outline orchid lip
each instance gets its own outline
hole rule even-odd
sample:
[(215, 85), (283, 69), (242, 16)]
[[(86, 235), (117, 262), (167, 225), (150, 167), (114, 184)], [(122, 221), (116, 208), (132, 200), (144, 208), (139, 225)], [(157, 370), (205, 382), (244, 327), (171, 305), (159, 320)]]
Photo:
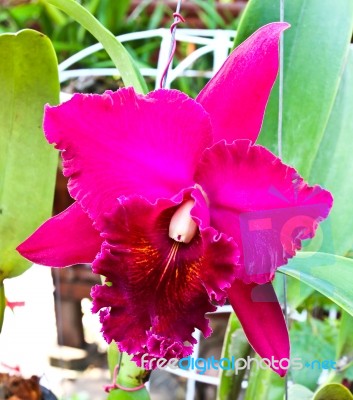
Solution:
[(180, 205), (172, 217), (170, 222), (169, 229), (169, 237), (175, 241), (185, 243), (190, 243), (196, 234), (198, 229), (197, 225), (190, 215), (191, 211), (194, 206), (195, 202), (194, 200), (190, 199)]
[(162, 283), (166, 273), (171, 263), (175, 263), (176, 256), (179, 248), (179, 244), (181, 244), (177, 241), (175, 241), (172, 246), (168, 255), (166, 265), (158, 283), (157, 288), (158, 289), (161, 284)]

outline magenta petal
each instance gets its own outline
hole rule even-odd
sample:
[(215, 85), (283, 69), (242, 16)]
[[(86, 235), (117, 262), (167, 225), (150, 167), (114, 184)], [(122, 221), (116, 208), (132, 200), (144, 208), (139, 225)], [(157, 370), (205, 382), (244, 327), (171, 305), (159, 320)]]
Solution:
[(282, 377), (286, 374), (288, 366), (290, 354), (290, 345), (288, 332), (285, 320), (280, 306), (273, 288), (270, 283), (264, 285), (250, 284), (245, 284), (236, 279), (228, 293), (229, 300), (241, 324), (250, 344), (256, 352), (264, 359), (270, 360), (270, 367)]
[(238, 247), (232, 238), (230, 238), (223, 234), (218, 234), (218, 232), (212, 228), (207, 228), (201, 232), (204, 245), (203, 267), (200, 273), (200, 277), (211, 299), (218, 304), (223, 305), (227, 295), (225, 291), (230, 287), (235, 278), (235, 268), (239, 260), (239, 252)]
[(216, 75), (209, 82), (200, 93), (196, 99), (210, 115), (213, 129), (214, 142), (224, 139), (230, 143), (237, 139), (248, 139), (255, 142), (259, 134), (268, 98), (276, 78), (278, 69), (279, 39), (281, 34), (289, 25), (285, 23), (271, 23), (259, 29), (251, 36), (233, 51)]
[(205, 151), (194, 179), (200, 184), (210, 200), (211, 226), (235, 240), (241, 250), (240, 266), (237, 270), (237, 277), (247, 283), (254, 282), (261, 284), (272, 280), (277, 267), (285, 264), (289, 258), (294, 256), (296, 251), (301, 248), (301, 240), (313, 237), (319, 222), (327, 217), (333, 201), (330, 193), (318, 186), (309, 187), (294, 169), (282, 163), (280, 159), (263, 147), (255, 145), (246, 140), (238, 140), (230, 145), (220, 142)]
[[(144, 353), (154, 357), (181, 358), (191, 354), (194, 341), (192, 334), (197, 327), (206, 337), (211, 333), (205, 313), (215, 310), (209, 297), (222, 300), (226, 294), (223, 289), (227, 288), (234, 279), (234, 266), (232, 262), (237, 256), (232, 254), (235, 245), (228, 242), (224, 235), (220, 236), (210, 228), (205, 228), (205, 239), (198, 232), (190, 243), (178, 243), (168, 237), (169, 222), (182, 201), (190, 199), (192, 192), (186, 190), (182, 196), (172, 200), (162, 199), (153, 204), (138, 196), (119, 199), (119, 205), (114, 212), (103, 220), (102, 228), (105, 241), (102, 247), (102, 251), (93, 264), (94, 272), (105, 276), (112, 285), (96, 286), (92, 292), (94, 312), (101, 310), (102, 330), (107, 341), (116, 340), (121, 350), (135, 355), (134, 359), (138, 362)], [(214, 287), (215, 283), (210, 282), (208, 276), (214, 277), (221, 287)], [(219, 252), (214, 251), (219, 245)], [(204, 259), (205, 254), (209, 259)]]
[(198, 103), (181, 92), (174, 90), (158, 90), (145, 96), (136, 94), (132, 88), (124, 88), (114, 92), (109, 91), (102, 95), (92, 95), (76, 94), (71, 100), (56, 107), (46, 107), (44, 125), (46, 136), (50, 143), (56, 143), (56, 148), (63, 151), (62, 155), (65, 175), (70, 177), (69, 186), (70, 193), (83, 207), (93, 219), (105, 212), (111, 211), (116, 205), (116, 198), (122, 195), (139, 194), (152, 201), (160, 197), (170, 197), (185, 187), (192, 186), (192, 177), (198, 160), (204, 148), (212, 142), (209, 116)]
[(23, 256), (34, 263), (55, 267), (63, 267), (80, 263), (92, 263), (96, 255), (99, 251), (103, 240), (100, 236), (98, 231), (93, 228), (92, 222), (87, 215), (81, 208), (78, 203), (74, 203), (63, 212), (51, 218), (45, 222), (27, 239), (17, 247), (18, 252)]

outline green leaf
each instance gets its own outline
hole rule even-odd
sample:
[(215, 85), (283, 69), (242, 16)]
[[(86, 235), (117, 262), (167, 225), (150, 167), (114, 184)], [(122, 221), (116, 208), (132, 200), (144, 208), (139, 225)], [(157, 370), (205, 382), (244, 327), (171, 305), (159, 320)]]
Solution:
[(288, 262), (288, 264), (278, 269), (278, 271), (284, 273), (297, 279), (312, 287), (330, 299), (350, 314), (353, 315), (353, 298), (352, 294), (353, 280), (353, 259), (343, 257), (325, 253), (320, 253), (302, 252)]
[(13, 277), (19, 275), (29, 267), (30, 263), (19, 255), (15, 249), (19, 243), (32, 233), (41, 223), (51, 215), (58, 156), (56, 151), (46, 143), (42, 130), (43, 107), (46, 103), (57, 104), (59, 100), (59, 85), (56, 56), (49, 39), (39, 32), (31, 30), (24, 30), (16, 34), (6, 34), (0, 35), (0, 190), (0, 282), (5, 278)]
[(134, 392), (129, 392), (119, 389), (115, 389), (111, 391), (108, 395), (107, 400), (150, 400), (150, 396), (145, 388), (144, 388)]
[(42, 4), (46, 13), (50, 19), (53, 24), (53, 25), (62, 27), (66, 25), (67, 23), (67, 17), (60, 11), (55, 7), (51, 5), (44, 2)]
[(73, 18), (92, 34), (103, 46), (119, 71), (126, 86), (133, 86), (138, 93), (147, 93), (147, 87), (145, 81), (139, 71), (129, 54), (121, 43), (117, 40), (113, 34), (109, 31), (86, 9), (74, 0), (45, 0), (63, 11)]
[(316, 390), (318, 380), (323, 370), (322, 363), (328, 360), (327, 366), (325, 363), (325, 370), (335, 371), (331, 366), (331, 360), (335, 360), (335, 346), (334, 342), (337, 336), (337, 330), (327, 320), (323, 321), (311, 319), (303, 323), (293, 321), (290, 331), (291, 352), (292, 357), (299, 358), (304, 366), (308, 362), (310, 366), (299, 369), (291, 368), (291, 377), (293, 381), (306, 387), (312, 390)]
[(285, 391), (285, 380), (278, 375), (274, 373), (271, 376), (270, 387), (268, 393), (268, 400), (283, 400), (283, 398)]
[(261, 369), (253, 366), (250, 373), (249, 377), (248, 386), (245, 395), (244, 400), (251, 400), (255, 399), (260, 400), (268, 400), (268, 394), (271, 384), (271, 376), (273, 372), (269, 369)]
[[(287, 276), (286, 284), (287, 304), (290, 309), (295, 309), (299, 307), (314, 291), (314, 289), (301, 282), (297, 280)], [(281, 303), (285, 302), (284, 301), (284, 290), (283, 275), (277, 274), (274, 279), (273, 284), (275, 290), (278, 298)]]
[[(291, 24), (291, 28), (284, 33), (284, 93), (283, 106), (283, 161), (294, 165), (304, 177), (308, 177), (322, 138), (324, 134), (336, 95), (347, 55), (353, 27), (353, 2), (349, 0), (343, 0), (336, 2), (329, 0), (297, 0), (285, 2), (285, 20)], [(250, 0), (240, 24), (236, 39), (236, 44), (240, 43), (262, 25), (279, 20), (280, 0)], [(278, 103), (278, 86), (275, 86), (270, 98), (260, 136), (259, 142), (277, 153)]]
[[(250, 354), (251, 348), (238, 320), (234, 313), (231, 313), (228, 323), (224, 339), (221, 359), (222, 358), (232, 359), (233, 356), (236, 359), (245, 358)], [(246, 370), (242, 370), (235, 374), (233, 370), (221, 370), (220, 383), (217, 393), (217, 400), (229, 400), (237, 398), (238, 395), (241, 389), (241, 383)]]
[(305, 387), (301, 385), (295, 384), (290, 387), (288, 393), (288, 400), (352, 400), (353, 397), (349, 390), (342, 385), (338, 384), (328, 384), (320, 388), (315, 394)]
[(345, 311), (342, 311), (340, 320), (338, 337), (336, 340), (336, 354), (335, 358), (340, 363), (337, 365), (340, 367), (330, 373), (328, 380), (325, 382), (334, 383), (341, 383), (345, 379), (352, 380), (353, 374), (353, 339), (352, 335), (353, 327), (353, 317)]
[(340, 324), (340, 328), (337, 342), (336, 357), (337, 360), (344, 356), (348, 357), (349, 360), (353, 360), (353, 334), (352, 336), (353, 328), (353, 317), (349, 314), (343, 311), (341, 317)]
[(320, 251), (344, 255), (352, 248), (353, 240), (353, 231), (351, 227), (353, 220), (353, 187), (349, 182), (353, 174), (353, 120), (352, 116), (353, 102), (353, 48), (350, 48), (349, 54), (340, 86), (328, 124), (316, 158), (314, 162), (310, 178), (311, 182), (320, 184), (332, 192), (334, 199), (334, 205), (329, 218), (321, 228), (329, 233), (325, 236), (330, 240), (325, 240), (322, 245)]
[(347, 388), (342, 385), (334, 383), (333, 384), (329, 384), (324, 386), (317, 391), (314, 395), (313, 400), (352, 400), (353, 396)]
[[(251, 362), (250, 376), (249, 374), (248, 386), (245, 393), (244, 400), (270, 400), (277, 400), (278, 398), (277, 394), (272, 390), (279, 388), (280, 398), (283, 398), (283, 388), (285, 383), (284, 379), (280, 377), (268, 367), (266, 368), (260, 368), (256, 362)], [(253, 358), (258, 362), (262, 359), (257, 355)]]
[(293, 384), (295, 385), (290, 386), (288, 392), (288, 400), (312, 400), (313, 394), (315, 394), (304, 386), (297, 384)]

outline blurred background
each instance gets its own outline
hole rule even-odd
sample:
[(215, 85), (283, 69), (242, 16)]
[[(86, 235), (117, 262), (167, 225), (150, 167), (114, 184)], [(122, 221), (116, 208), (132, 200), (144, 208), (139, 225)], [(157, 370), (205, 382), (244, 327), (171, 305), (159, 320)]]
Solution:
[[(59, 63), (80, 50), (96, 43), (95, 39), (83, 28), (61, 11), (41, 0), (0, 0), (0, 33), (7, 32), (15, 32), (24, 28), (29, 28), (37, 30), (47, 35), (52, 41), (57, 54)], [(79, 2), (92, 13), (108, 30), (117, 35), (166, 27), (170, 27), (177, 2), (173, 0), (162, 1), (156, 0), (83, 0)], [(182, 6), (182, 14), (187, 22), (181, 27), (190, 28), (213, 29), (227, 29), (234, 30), (238, 27), (239, 17), (247, 2), (246, 0), (184, 0)], [(157, 60), (160, 43), (158, 39), (153, 40), (149, 38), (136, 41), (127, 45), (127, 49), (137, 62), (139, 67), (155, 67)], [(79, 66), (83, 68), (102, 68), (113, 67), (113, 63), (103, 50), (82, 60)], [(202, 79), (198, 80), (178, 79), (178, 88), (191, 95), (196, 95), (206, 82)], [(176, 61), (183, 58), (194, 49), (190, 44), (179, 48), (176, 55)], [(115, 86), (116, 82), (103, 82), (99, 80), (94, 85), (95, 92), (103, 92), (107, 86)], [(202, 70), (206, 70), (211, 61), (206, 57), (199, 61), (196, 67)], [(81, 91), (92, 91), (92, 87), (80, 87)]]

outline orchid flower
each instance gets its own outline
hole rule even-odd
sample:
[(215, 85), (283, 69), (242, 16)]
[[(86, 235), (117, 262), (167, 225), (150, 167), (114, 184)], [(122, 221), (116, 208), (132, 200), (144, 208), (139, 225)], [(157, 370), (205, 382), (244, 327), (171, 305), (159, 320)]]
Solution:
[[(261, 28), (232, 52), (220, 70), (194, 100), (177, 90), (160, 89), (141, 96), (130, 87), (97, 95), (75, 94), (72, 99), (56, 107), (47, 106), (45, 110), (44, 129), (47, 140), (62, 152), (64, 174), (69, 178), (68, 190), (75, 202), (63, 212), (47, 221), (17, 248), (20, 253), (33, 262), (54, 267), (61, 267), (81, 263), (92, 263), (93, 272), (106, 277), (106, 283), (92, 288), (93, 312), (100, 312), (103, 335), (108, 342), (115, 340), (121, 350), (133, 355), (139, 366), (143, 356), (171, 359), (190, 356), (195, 340), (192, 334), (196, 327), (207, 337), (211, 332), (206, 315), (228, 299), (235, 311), (254, 350), (263, 358), (279, 360), (289, 357), (289, 339), (284, 317), (271, 283), (278, 267), (286, 263), (301, 246), (301, 240), (313, 237), (318, 223), (327, 216), (332, 205), (331, 194), (318, 186), (309, 187), (294, 169), (286, 165), (272, 153), (255, 142), (260, 130), (267, 101), (278, 71), (278, 44), (281, 33), (289, 26), (285, 23), (272, 23)], [(278, 374), (285, 375), (285, 369), (278, 365), (270, 365)]]

